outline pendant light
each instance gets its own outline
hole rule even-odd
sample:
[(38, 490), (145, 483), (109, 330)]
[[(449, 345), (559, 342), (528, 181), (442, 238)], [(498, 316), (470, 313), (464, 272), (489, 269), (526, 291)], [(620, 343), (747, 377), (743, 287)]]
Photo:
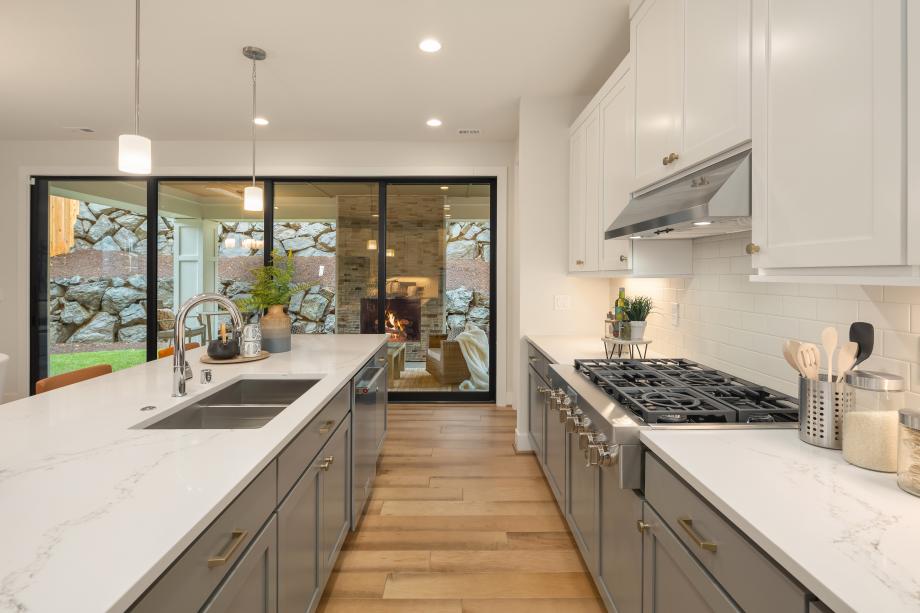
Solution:
[(135, 5), (135, 63), (134, 96), (134, 109), (135, 121), (133, 134), (121, 134), (118, 139), (118, 169), (122, 172), (133, 174), (149, 175), (152, 169), (151, 140), (139, 134), (139, 82), (140, 60), (140, 0), (136, 0)]
[(250, 123), (251, 129), (252, 153), (252, 186), (247, 186), (244, 190), (244, 210), (260, 212), (263, 211), (264, 205), (263, 191), (261, 187), (256, 186), (255, 172), (256, 150), (255, 132), (256, 106), (256, 61), (260, 61), (266, 59), (266, 53), (263, 49), (252, 46), (245, 46), (242, 51), (244, 56), (252, 61), (252, 114)]

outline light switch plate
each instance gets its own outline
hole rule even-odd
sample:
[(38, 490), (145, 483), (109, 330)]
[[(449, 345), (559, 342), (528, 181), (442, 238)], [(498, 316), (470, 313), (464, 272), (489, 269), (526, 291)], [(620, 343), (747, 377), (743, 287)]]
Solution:
[(571, 295), (554, 295), (554, 306), (555, 310), (571, 310)]

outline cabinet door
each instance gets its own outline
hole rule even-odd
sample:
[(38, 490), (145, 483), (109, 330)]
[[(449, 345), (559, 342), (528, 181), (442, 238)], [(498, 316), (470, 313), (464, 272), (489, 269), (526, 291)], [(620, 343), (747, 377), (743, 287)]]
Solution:
[(530, 440), (538, 460), (542, 465), (545, 461), (543, 456), (544, 444), (543, 438), (544, 432), (544, 423), (546, 408), (546, 394), (537, 390), (546, 387), (542, 379), (534, 373), (532, 369), (528, 368), (529, 387), (528, 410), (528, 428)]
[(599, 543), (598, 538), (598, 466), (588, 466), (583, 451), (579, 446), (579, 434), (567, 434), (568, 439), (567, 450), (568, 459), (567, 464), (567, 494), (564, 508), (567, 521), (587, 567), (592, 575), (596, 575)]
[(600, 105), (601, 147), (601, 197), (600, 222), (595, 231), (600, 242), (599, 270), (626, 270), (632, 267), (631, 242), (627, 239), (604, 239), (603, 234), (629, 202), (635, 154), (635, 129), (634, 92), (631, 72), (627, 72), (608, 94), (602, 100)]
[(751, 136), (750, 60), (751, 0), (689, 0), (685, 2), (684, 25), (684, 104), (682, 153), (679, 161), (673, 165), (675, 170), (697, 163), (749, 140)]
[(558, 504), (563, 508), (565, 491), (566, 435), (563, 424), (558, 421), (558, 412), (550, 410), (551, 400), (547, 405), (545, 425), (545, 474)]
[(323, 581), (333, 569), (336, 557), (347, 533), (350, 523), (349, 467), (350, 461), (350, 420), (346, 417), (324, 448), (317, 459), (321, 466), (320, 485), (320, 497), (319, 548)]
[(599, 223), (598, 212), (600, 193), (600, 130), (598, 109), (594, 109), (584, 121), (575, 129), (570, 138), (569, 259), (569, 270), (573, 272), (580, 271), (596, 271), (598, 262), (598, 237), (596, 231)]
[(319, 476), (321, 471), (316, 461), (300, 478), (278, 509), (279, 540), (278, 555), (278, 596), (280, 613), (303, 613), (313, 608), (320, 595), (321, 580), (318, 561), (318, 524)]
[(243, 557), (202, 610), (207, 613), (275, 613), (277, 609), (277, 521), (273, 515)]
[(754, 147), (752, 172), (754, 241), (761, 249), (753, 264), (762, 268), (782, 268), (893, 265), (904, 263), (905, 234), (904, 160), (902, 156), (905, 52), (904, 28), (905, 0), (851, 0), (844, 11), (836, 0), (766, 0), (755, 3), (753, 19), (753, 109)]
[(740, 613), (723, 591), (709, 576), (670, 531), (661, 519), (646, 502), (644, 506), (644, 520), (648, 525), (643, 534), (643, 613), (673, 613), (677, 611), (684, 613)]
[(619, 479), (619, 455), (615, 464), (600, 468), (600, 533), (599, 564), (597, 572), (598, 582), (602, 597), (619, 613), (640, 613), (642, 601), (642, 536), (637, 527), (642, 517), (642, 500), (632, 489), (621, 489)]
[(632, 61), (635, 84), (635, 113), (636, 126), (635, 177), (634, 186), (639, 187), (655, 182), (670, 173), (671, 167), (662, 160), (671, 154), (681, 154), (684, 28), (683, 23), (683, 0), (646, 0), (631, 22)]

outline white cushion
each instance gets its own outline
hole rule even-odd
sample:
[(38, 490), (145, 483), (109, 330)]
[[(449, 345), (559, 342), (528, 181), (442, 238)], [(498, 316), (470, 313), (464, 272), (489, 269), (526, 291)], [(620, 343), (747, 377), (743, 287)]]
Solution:
[(442, 358), (441, 359), (442, 352), (440, 348), (428, 348), (428, 357), (436, 361), (440, 362)]

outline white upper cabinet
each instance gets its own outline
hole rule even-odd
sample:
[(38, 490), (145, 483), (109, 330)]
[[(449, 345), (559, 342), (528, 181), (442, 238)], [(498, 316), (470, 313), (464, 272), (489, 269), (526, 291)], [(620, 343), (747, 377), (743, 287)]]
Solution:
[(753, 17), (753, 237), (754, 265), (760, 268), (778, 268), (882, 266), (907, 264), (905, 149), (906, 48), (905, 31), (906, 0), (848, 0), (845, 5), (836, 0), (757, 0)]
[(573, 272), (584, 271), (596, 271), (598, 264), (598, 204), (600, 185), (600, 137), (599, 114), (596, 108), (572, 129), (570, 136), (569, 219), (569, 270)]
[(631, 73), (627, 72), (602, 99), (600, 104), (601, 154), (601, 197), (599, 235), (600, 250), (599, 261), (599, 270), (625, 270), (631, 268), (631, 242), (627, 239), (614, 239), (604, 240), (603, 233), (628, 204), (632, 179), (632, 166), (634, 158), (634, 93)]
[(669, 174), (667, 158), (673, 154), (679, 156), (681, 148), (683, 69), (683, 0), (646, 0), (631, 23), (631, 50), (635, 88), (635, 176), (639, 185), (647, 185)]
[(631, 23), (631, 50), (635, 83), (635, 177), (631, 187), (640, 189), (748, 141), (751, 137), (750, 60), (751, 0), (646, 0), (637, 10)]

